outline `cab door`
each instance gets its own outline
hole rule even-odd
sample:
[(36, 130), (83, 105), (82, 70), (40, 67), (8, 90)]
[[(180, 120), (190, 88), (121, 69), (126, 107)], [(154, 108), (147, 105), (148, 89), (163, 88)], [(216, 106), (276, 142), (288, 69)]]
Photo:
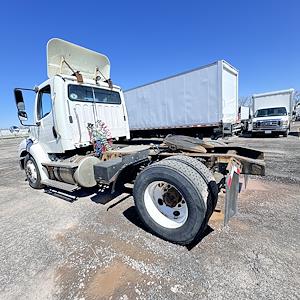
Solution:
[(53, 109), (53, 103), (54, 99), (51, 85), (51, 81), (49, 80), (41, 87), (40, 87), (36, 97), (36, 117), (35, 115), (37, 127), (35, 129), (35, 135), (38, 141), (43, 148), (47, 153), (55, 153), (59, 151), (58, 146), (59, 146), (58, 142), (59, 136), (55, 129)]

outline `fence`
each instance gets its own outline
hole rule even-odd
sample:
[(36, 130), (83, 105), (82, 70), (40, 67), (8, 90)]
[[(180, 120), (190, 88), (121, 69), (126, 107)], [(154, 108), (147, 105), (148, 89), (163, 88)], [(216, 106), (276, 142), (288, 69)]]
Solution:
[(29, 130), (26, 128), (21, 128), (17, 130), (4, 129), (0, 129), (0, 139), (5, 138), (25, 137), (29, 135)]

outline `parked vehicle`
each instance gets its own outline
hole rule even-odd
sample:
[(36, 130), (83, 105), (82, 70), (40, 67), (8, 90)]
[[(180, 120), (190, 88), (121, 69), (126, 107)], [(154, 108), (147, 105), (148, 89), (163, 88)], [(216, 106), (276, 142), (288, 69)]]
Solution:
[(286, 90), (277, 91), (266, 93), (253, 95), (253, 109), (254, 115), (252, 119), (252, 134), (271, 134), (287, 136), (289, 132), (290, 128), (290, 124), (292, 111), (292, 105), (294, 89), (290, 89)]
[(165, 136), (168, 134), (186, 134), (194, 136), (231, 134), (233, 126), (237, 123), (238, 107), (238, 71), (226, 61), (222, 60), (205, 66), (128, 90), (124, 93), (126, 102), (129, 121), (129, 128), (133, 137), (142, 137)]
[(240, 106), (238, 110), (238, 122), (236, 126), (235, 125), (236, 131), (237, 133), (241, 134), (245, 133), (249, 131), (251, 127), (249, 126), (251, 118), (250, 113), (250, 107), (246, 106)]
[[(226, 177), (232, 179), (232, 174), (236, 173), (264, 175), (265, 167), (262, 152), (246, 148), (220, 145), (204, 142), (199, 139), (183, 136), (168, 136), (162, 143), (153, 141), (149, 143), (142, 139), (133, 143), (130, 138), (126, 105), (122, 91), (119, 86), (113, 84), (110, 78), (110, 63), (106, 56), (59, 39), (53, 39), (48, 42), (48, 79), (31, 91), (36, 94), (34, 110), (34, 123), (30, 125), (30, 137), (21, 142), (19, 149), (20, 167), (24, 169), (30, 186), (35, 189), (50, 188), (69, 193), (81, 188), (97, 187), (99, 185), (109, 185), (114, 190), (121, 188), (125, 182), (134, 182), (133, 195), (138, 213), (141, 219), (151, 232), (162, 238), (175, 243), (188, 244), (203, 232), (217, 202), (219, 190), (224, 186)], [(24, 126), (27, 119), (22, 87), (14, 90), (19, 119)], [(212, 106), (211, 110), (216, 109), (219, 117), (221, 108)], [(219, 178), (216, 182), (214, 175)]]
[(293, 114), (294, 112), (294, 117), (295, 121), (300, 121), (300, 102), (299, 102), (295, 105), (294, 109)]
[(17, 126), (11, 126), (9, 129), (10, 132), (13, 133), (18, 133), (20, 130), (21, 129)]

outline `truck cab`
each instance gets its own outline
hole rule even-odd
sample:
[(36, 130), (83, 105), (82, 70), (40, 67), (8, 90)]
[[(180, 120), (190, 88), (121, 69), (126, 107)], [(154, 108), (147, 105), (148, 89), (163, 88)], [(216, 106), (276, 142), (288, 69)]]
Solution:
[(31, 138), (39, 142), (46, 153), (61, 153), (90, 145), (91, 139), (88, 129), (88, 124), (94, 124), (98, 119), (106, 124), (110, 129), (111, 138), (116, 139), (125, 137), (129, 138), (129, 130), (126, 109), (123, 94), (120, 88), (115, 85), (110, 88), (106, 82), (96, 84), (91, 80), (86, 79), (84, 83), (78, 83), (76, 77), (68, 76), (56, 75), (40, 85), (36, 88), (36, 98), (34, 112), (34, 120), (35, 126), (31, 126), (30, 134)]
[(294, 89), (288, 89), (290, 90), (285, 90), (261, 94), (253, 95), (253, 107), (254, 115), (252, 119), (252, 134), (262, 134), (266, 135), (270, 134), (287, 136), (289, 132), (290, 128), (291, 116), (292, 100)]
[(290, 118), (285, 107), (273, 107), (271, 108), (266, 108), (258, 109), (255, 114), (253, 120), (253, 127), (252, 131), (256, 133), (270, 134), (273, 133), (282, 134), (287, 137), (290, 127)]
[[(59, 39), (51, 39), (47, 45), (47, 55), (48, 75), (49, 79), (32, 89), (16, 88), (14, 92), (20, 121), (24, 125), (29, 125), (30, 131), (29, 137), (21, 142), (19, 149), (20, 165), (27, 171), (32, 172), (26, 169), (26, 157), (30, 155), (38, 168), (41, 181), (49, 179), (49, 173), (43, 165), (64, 157), (68, 157), (83, 153), (83, 149), (93, 150), (93, 134), (96, 124), (100, 126), (99, 130), (103, 131), (104, 139), (109, 140), (130, 139), (127, 112), (121, 87), (112, 84), (110, 77), (110, 62), (106, 56)], [(27, 124), (27, 113), (25, 107), (26, 99), (23, 99), (23, 90), (29, 91), (35, 94), (35, 100), (32, 124)], [(92, 159), (87, 157), (87, 161)]]

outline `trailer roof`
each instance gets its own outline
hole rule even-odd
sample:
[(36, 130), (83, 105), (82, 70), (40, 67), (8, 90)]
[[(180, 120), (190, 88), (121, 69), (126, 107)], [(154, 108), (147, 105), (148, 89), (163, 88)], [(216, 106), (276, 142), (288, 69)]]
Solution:
[(282, 90), (269, 92), (257, 94), (253, 94), (252, 97), (254, 98), (268, 96), (276, 95), (281, 94), (293, 93), (294, 91), (295, 90), (291, 88), (291, 89)]
[(226, 64), (232, 69), (238, 73), (238, 69), (237, 69), (231, 65), (231, 64), (224, 60), (219, 60), (212, 63), (202, 66), (192, 69), (173, 75), (157, 80), (153, 81), (149, 83), (143, 84), (138, 86), (124, 91), (125, 92), (126, 92), (140, 88), (146, 86), (156, 83), (166, 80), (176, 77), (202, 69), (218, 64), (218, 62), (222, 62)]

